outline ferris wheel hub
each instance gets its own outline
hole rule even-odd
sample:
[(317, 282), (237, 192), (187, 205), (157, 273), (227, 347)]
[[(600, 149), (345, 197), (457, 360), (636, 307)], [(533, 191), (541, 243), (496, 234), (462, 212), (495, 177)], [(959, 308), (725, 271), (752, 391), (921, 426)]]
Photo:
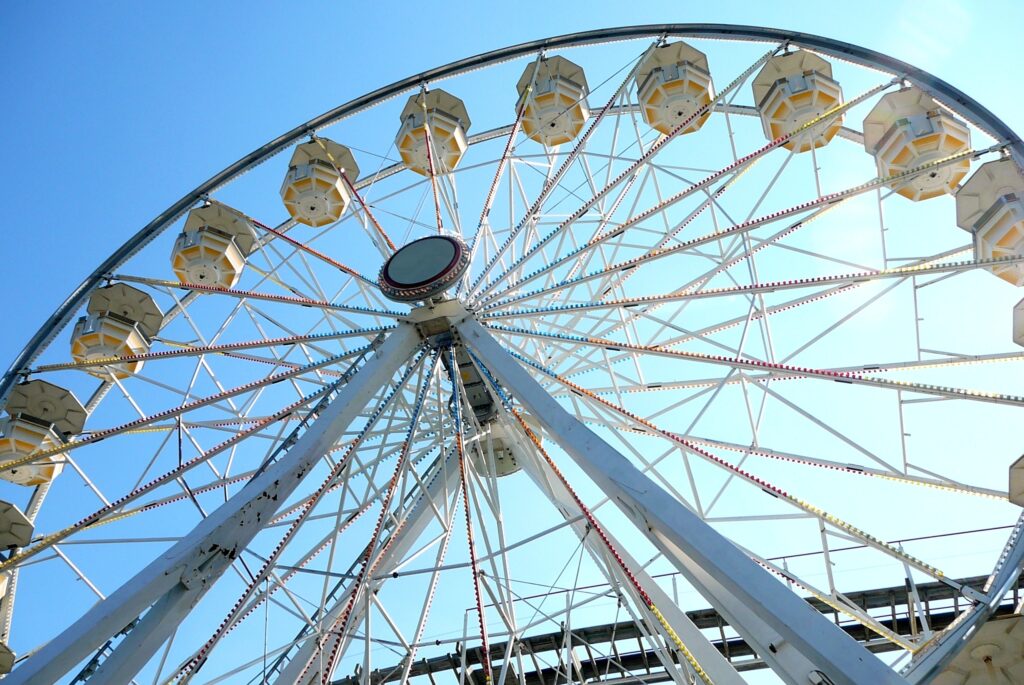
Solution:
[(401, 302), (427, 301), (442, 294), (463, 276), (469, 264), (469, 249), (461, 239), (454, 235), (442, 234), (418, 239), (402, 247), (389, 258), (380, 271), (379, 282), (383, 294), (390, 299)]

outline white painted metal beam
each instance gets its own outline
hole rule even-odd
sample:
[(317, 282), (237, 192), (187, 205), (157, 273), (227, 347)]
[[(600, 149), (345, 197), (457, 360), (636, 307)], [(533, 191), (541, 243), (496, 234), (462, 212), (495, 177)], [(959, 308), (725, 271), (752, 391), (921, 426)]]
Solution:
[[(646, 571), (611, 533), (605, 530), (605, 534), (611, 544), (696, 660), (716, 685), (745, 685), (744, 681), (729, 662)], [(544, 464), (522, 432), (517, 423), (513, 426), (517, 439), (511, 444), (518, 463), (533, 482), (549, 499), (571, 526), (583, 544), (589, 547), (598, 557), (604, 557), (607, 552), (595, 535), (588, 535), (588, 522), (579, 517), (579, 512), (569, 492), (558, 479), (549, 476)], [(649, 625), (667, 639), (671, 640), (646, 606), (638, 607), (647, 618)]]
[(128, 682), (174, 630), (181, 618), (195, 605), (321, 459), (382, 386), (389, 382), (399, 367), (409, 358), (421, 340), (411, 325), (401, 325), (392, 333), (294, 444), (292, 448), (232, 498), (204, 519), (185, 537), (14, 670), (5, 680), (7, 685), (51, 685), (139, 616), (144, 618), (116, 648), (103, 667), (101, 681), (121, 683)]
[(660, 488), (636, 467), (561, 406), (524, 370), (478, 322), (468, 319), (456, 325), (463, 342), (474, 351), (490, 373), (518, 399), (542, 425), (544, 429), (624, 513), (677, 567), (682, 574), (712, 603), (786, 682), (802, 685), (818, 682), (836, 685), (903, 685), (904, 680), (830, 621), (789, 590), (670, 494)]

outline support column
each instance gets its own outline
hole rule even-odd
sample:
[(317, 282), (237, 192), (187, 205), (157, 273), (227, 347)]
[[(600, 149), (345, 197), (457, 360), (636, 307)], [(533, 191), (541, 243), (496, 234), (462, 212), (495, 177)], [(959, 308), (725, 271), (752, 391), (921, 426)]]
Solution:
[(906, 685), (903, 679), (834, 624), (774, 578), (678, 500), (672, 497), (564, 408), (527, 373), (476, 320), (467, 319), (455, 325), (464, 343), (475, 352), (490, 373), (520, 401), (558, 444), (638, 528), (725, 617), (786, 682), (795, 685), (830, 683), (837, 685)]
[(371, 359), (339, 390), (335, 398), (283, 456), (205, 519), (187, 535), (19, 666), (5, 680), (5, 685), (41, 685), (53, 683), (138, 617), (143, 617), (89, 681), (119, 683), (129, 682), (195, 605), (280, 507), (374, 396), (391, 378), (417, 347), (421, 339), (412, 326), (403, 324), (390, 334)]
[[(605, 531), (606, 536), (626, 565), (641, 584), (696, 660), (716, 685), (744, 685), (744, 681), (729, 662), (710, 642), (700, 630), (668, 596), (642, 566), (610, 532)], [(536, 452), (517, 425), (511, 425), (512, 429), (523, 438), (513, 441), (513, 449), (523, 470), (559, 511), (566, 520), (576, 520), (571, 526), (584, 545), (600, 558), (606, 558), (607, 550), (593, 535), (588, 535), (588, 523), (578, 517), (579, 511), (568, 491), (558, 479), (550, 475), (550, 468)], [(637, 607), (647, 618), (650, 626), (667, 640), (671, 639), (647, 608), (641, 604)], [(611, 566), (613, 574), (618, 569)]]

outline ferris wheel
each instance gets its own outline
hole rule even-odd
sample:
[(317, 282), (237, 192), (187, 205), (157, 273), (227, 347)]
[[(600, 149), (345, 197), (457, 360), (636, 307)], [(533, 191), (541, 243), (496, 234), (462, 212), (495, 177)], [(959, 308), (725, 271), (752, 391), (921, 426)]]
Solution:
[(1024, 553), (1024, 466), (1016, 430), (1024, 405), (1024, 300), (1024, 143), (984, 107), (935, 76), (867, 49), (803, 33), (741, 26), (666, 24), (577, 33), (504, 48), (427, 71), (352, 100), (266, 143), (183, 197), (117, 250), (53, 314), (3, 376), (0, 469), (0, 669), (10, 683), (494, 683), (634, 682), (831, 684), (1024, 682), (1024, 623), (1014, 607)]

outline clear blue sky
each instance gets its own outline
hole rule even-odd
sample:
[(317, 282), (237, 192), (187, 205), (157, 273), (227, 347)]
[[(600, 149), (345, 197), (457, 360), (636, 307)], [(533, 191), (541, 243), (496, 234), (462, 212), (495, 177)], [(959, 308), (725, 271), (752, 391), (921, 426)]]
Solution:
[(0, 151), (0, 186), (5, 194), (0, 213), (8, 257), (0, 284), (7, 294), (0, 363), (4, 368), (46, 316), (113, 249), (176, 199), (234, 160), (297, 123), (371, 89), (428, 68), (503, 45), (578, 30), (615, 25), (670, 22), (724, 22), (775, 26), (828, 35), (886, 52), (936, 73), (981, 101), (1018, 131), (1024, 129), (1023, 99), (1017, 82), (1022, 61), (1019, 45), (1006, 28), (1023, 25), (1024, 6), (1017, 2), (892, 1), (824, 4), (813, 2), (549, 2), (531, 0), (509, 3), (315, 2), (5, 3), (0, 10), (0, 90), (3, 94), (0, 122), (7, 133)]

